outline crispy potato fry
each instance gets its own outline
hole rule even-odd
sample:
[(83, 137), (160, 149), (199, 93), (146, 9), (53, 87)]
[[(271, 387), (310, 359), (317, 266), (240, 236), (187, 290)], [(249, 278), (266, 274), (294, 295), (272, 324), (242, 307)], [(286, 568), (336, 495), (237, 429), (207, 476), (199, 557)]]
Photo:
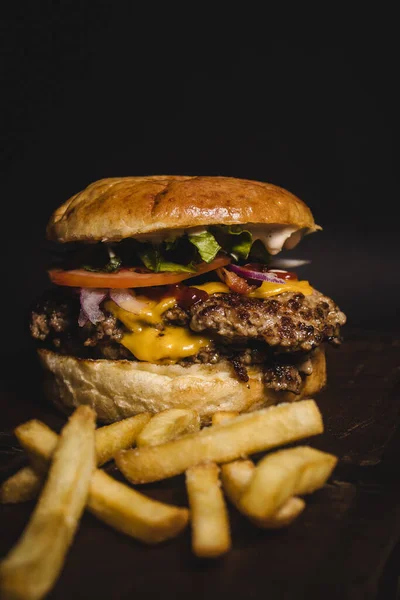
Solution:
[[(100, 470), (96, 470), (91, 481), (87, 506), (88, 510), (100, 519), (120, 531), (149, 544), (156, 543), (176, 536), (187, 526), (189, 515), (187, 509), (174, 506), (155, 501), (119, 482)], [(17, 436), (21, 446), (40, 460), (42, 465), (49, 461), (52, 456), (49, 432), (57, 437), (58, 436), (39, 421), (32, 421), (17, 428)]]
[(337, 460), (336, 456), (305, 446), (300, 446), (275, 452), (268, 455), (259, 462), (248, 486), (240, 500), (242, 510), (251, 517), (259, 519), (266, 519), (272, 517), (277, 510), (284, 505), (289, 498), (297, 494), (302, 495), (313, 491), (323, 486), (335, 467)]
[[(238, 460), (221, 466), (221, 479), (224, 491), (227, 496), (234, 506), (247, 517), (241, 505), (240, 500), (244, 492), (247, 488), (254, 474), (256, 468), (254, 464), (251, 460)], [(305, 503), (303, 499), (294, 496), (289, 498), (282, 506), (278, 508), (277, 512), (270, 517), (265, 519), (249, 518), (258, 527), (269, 529), (278, 529), (290, 525), (303, 511), (305, 507)]]
[(35, 471), (46, 474), (48, 470), (49, 463), (56, 448), (59, 440), (59, 436), (45, 424), (38, 420), (34, 419), (20, 425), (15, 429), (14, 433), (20, 444), (25, 450)]
[(127, 479), (133, 483), (143, 483), (161, 480), (182, 473), (190, 467), (206, 461), (212, 461), (218, 463), (230, 462), (248, 454), (270, 449), (274, 447), (323, 432), (322, 416), (314, 400), (305, 400), (297, 402), (275, 406), (239, 416), (222, 424), (205, 428), (200, 431), (160, 445), (143, 447), (136, 449), (119, 451), (114, 457), (117, 465)]
[[(104, 426), (96, 430), (95, 437), (97, 464), (100, 466), (112, 459), (114, 454), (119, 450), (124, 448), (128, 448), (134, 444), (138, 435), (146, 424), (150, 421), (151, 417), (150, 413), (144, 413), (139, 415), (116, 422), (108, 426)], [(40, 470), (47, 469), (47, 464), (49, 459), (44, 457), (51, 455), (57, 444), (58, 438), (57, 434), (38, 420), (32, 420), (18, 426), (15, 430), (15, 434), (18, 440), (23, 437), (25, 450), (29, 453), (30, 458), (34, 461), (34, 466)], [(40, 430), (40, 449), (37, 442), (37, 434)], [(32, 449), (29, 442), (31, 436), (34, 441)]]
[(228, 492), (228, 497), (235, 500), (234, 504), (236, 504), (236, 500), (240, 497), (248, 486), (254, 474), (256, 467), (253, 461), (249, 459), (241, 459), (221, 466), (221, 478), (224, 489)]
[(100, 466), (112, 459), (118, 450), (132, 447), (137, 441), (138, 436), (150, 421), (151, 417), (151, 413), (143, 413), (114, 423), (110, 425), (98, 428), (95, 433), (97, 465)]
[(89, 511), (103, 521), (121, 532), (129, 535), (147, 544), (155, 544), (177, 536), (187, 525), (189, 520), (189, 512), (186, 508), (182, 508), (166, 504), (153, 500), (111, 477), (101, 470), (96, 470), (92, 479), (88, 502)]
[[(48, 467), (48, 460), (42, 455), (51, 456), (57, 444), (57, 435), (49, 428), (39, 421), (35, 420), (23, 424), (16, 429), (16, 436), (23, 435), (25, 448), (29, 454), (31, 461), (35, 468), (25, 467), (6, 480), (0, 487), (0, 503), (17, 503), (31, 500), (37, 496), (42, 486), (42, 479), (38, 473), (45, 473)], [(97, 464), (100, 466), (112, 459), (116, 451), (131, 447), (135, 442), (138, 434), (149, 421), (151, 417), (150, 413), (142, 413), (142, 414), (119, 421), (108, 426), (104, 426), (95, 430), (95, 437)], [(37, 446), (35, 441), (32, 449), (29, 444), (29, 437), (33, 435), (34, 440), (37, 440), (36, 435), (39, 431), (41, 436), (41, 452), (34, 450)]]
[(239, 416), (239, 412), (235, 411), (218, 411), (212, 415), (212, 425), (217, 425), (232, 419), (233, 418)]
[(45, 485), (29, 522), (21, 538), (0, 566), (0, 580), (3, 599), (37, 600), (44, 597), (53, 586), (63, 567), (66, 554), (71, 544), (86, 503), (90, 482), (95, 465), (95, 446), (94, 442), (95, 412), (87, 406), (80, 406), (73, 414), (61, 433)]
[(252, 519), (252, 522), (259, 527), (269, 529), (279, 529), (288, 526), (295, 521), (304, 510), (306, 505), (305, 501), (301, 498), (297, 496), (292, 496), (283, 504), (271, 518), (267, 519)]
[(138, 435), (136, 443), (138, 447), (145, 446), (151, 446), (161, 444), (185, 434), (200, 431), (200, 417), (194, 410), (188, 409), (168, 409), (156, 414), (155, 414)]
[[(221, 479), (224, 491), (226, 495), (235, 507), (245, 515), (240, 504), (240, 499), (244, 491), (248, 486), (256, 468), (253, 461), (243, 459), (221, 465)], [(258, 527), (270, 529), (276, 529), (287, 526), (296, 519), (305, 507), (305, 501), (297, 497), (291, 497), (271, 518), (265, 519), (255, 519), (250, 517), (250, 520)], [(212, 424), (214, 425), (225, 422), (237, 416), (240, 413), (233, 411), (222, 411), (214, 414), (212, 418)]]
[(226, 507), (220, 484), (218, 466), (214, 463), (205, 463), (192, 467), (186, 471), (186, 484), (191, 514), (192, 538), (192, 550), (197, 557), (217, 557), (227, 552), (231, 546), (230, 526)]
[[(244, 491), (248, 486), (256, 468), (253, 461), (243, 459), (221, 465), (221, 479), (224, 491), (226, 495), (235, 507), (244, 514), (240, 504), (240, 499)], [(300, 498), (292, 497), (269, 519), (249, 519), (258, 527), (270, 529), (276, 529), (287, 526), (305, 509), (305, 502)], [(212, 424), (214, 425), (225, 422), (237, 416), (240, 413), (233, 411), (222, 411), (214, 414), (212, 418)]]
[(25, 502), (36, 498), (43, 484), (43, 479), (30, 465), (21, 469), (2, 483), (0, 487), (0, 503), (4, 504)]
[[(296, 485), (296, 494), (303, 495), (310, 494), (319, 489), (324, 485), (332, 473), (338, 461), (337, 457), (331, 454), (318, 451), (313, 448), (302, 447), (304, 448), (304, 461), (306, 465), (302, 471)], [(312, 450), (315, 458), (308, 452), (308, 450)], [(314, 453), (319, 452), (319, 455)]]

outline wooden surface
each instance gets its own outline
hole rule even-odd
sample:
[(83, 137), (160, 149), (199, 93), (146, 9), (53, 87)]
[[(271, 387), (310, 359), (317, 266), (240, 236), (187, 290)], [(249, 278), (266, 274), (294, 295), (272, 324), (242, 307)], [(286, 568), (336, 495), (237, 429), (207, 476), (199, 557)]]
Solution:
[[(112, 530), (89, 514), (85, 514), (61, 576), (50, 598), (60, 600), (75, 598), (118, 599), (171, 597), (178, 599), (261, 598), (276, 599), (395, 599), (399, 574), (400, 549), (396, 545), (400, 537), (400, 481), (399, 477), (400, 437), (398, 431), (400, 416), (400, 336), (373, 332), (345, 330), (346, 341), (339, 350), (328, 350), (329, 385), (318, 397), (326, 428), (325, 434), (310, 440), (311, 445), (336, 453), (341, 459), (332, 479), (323, 489), (308, 497), (306, 510), (296, 523), (285, 531), (269, 532), (256, 529), (231, 508), (233, 549), (225, 558), (214, 561), (198, 560), (191, 554), (189, 529), (176, 540), (154, 547), (146, 547)], [(40, 373), (32, 353), (17, 356), (4, 356), (1, 389), (0, 477), (4, 479), (26, 461), (11, 435), (13, 427), (30, 418), (39, 418), (58, 430), (65, 420), (42, 398)], [(28, 504), (0, 507), (0, 554), (5, 555), (21, 533), (34, 504)], [(153, 497), (178, 504), (187, 504), (182, 476), (140, 488)]]

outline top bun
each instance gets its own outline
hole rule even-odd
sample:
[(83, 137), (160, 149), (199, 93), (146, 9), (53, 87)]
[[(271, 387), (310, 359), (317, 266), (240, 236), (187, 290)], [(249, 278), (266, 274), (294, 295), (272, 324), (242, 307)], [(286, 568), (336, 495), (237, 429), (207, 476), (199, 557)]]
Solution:
[(117, 241), (142, 234), (157, 232), (167, 229), (180, 229), (219, 224), (275, 224), (292, 226), (308, 233), (318, 229), (311, 212), (305, 203), (291, 193), (273, 184), (229, 177), (147, 176), (102, 179), (91, 184), (85, 189), (72, 197), (54, 212), (47, 227), (47, 238), (60, 242), (87, 241)]

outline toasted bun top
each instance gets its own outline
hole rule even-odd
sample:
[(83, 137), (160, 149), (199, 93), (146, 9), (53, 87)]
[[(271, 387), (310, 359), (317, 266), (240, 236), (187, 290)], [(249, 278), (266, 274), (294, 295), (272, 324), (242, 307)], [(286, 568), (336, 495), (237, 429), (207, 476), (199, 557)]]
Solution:
[(72, 197), (54, 212), (47, 227), (47, 234), (50, 239), (60, 242), (85, 241), (116, 241), (141, 234), (157, 232), (168, 229), (178, 229), (217, 224), (271, 224), (288, 225), (311, 232), (317, 229), (311, 212), (304, 202), (286, 190), (272, 184), (228, 177), (148, 176), (101, 179), (91, 184), (85, 189)]

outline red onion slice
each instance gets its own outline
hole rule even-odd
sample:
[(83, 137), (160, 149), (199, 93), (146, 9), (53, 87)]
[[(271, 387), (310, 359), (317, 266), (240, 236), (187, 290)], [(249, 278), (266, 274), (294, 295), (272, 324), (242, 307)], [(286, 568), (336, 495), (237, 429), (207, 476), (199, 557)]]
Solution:
[(84, 319), (85, 315), (91, 323), (95, 324), (105, 319), (105, 316), (99, 305), (107, 297), (107, 291), (103, 289), (93, 288), (81, 288), (80, 297), (82, 317), (80, 314), (78, 323), (81, 327), (85, 324)]
[(110, 299), (114, 301), (119, 307), (129, 312), (136, 314), (138, 314), (146, 307), (147, 303), (142, 301), (138, 300), (133, 291), (126, 289), (111, 289), (109, 292)]
[(229, 264), (225, 268), (232, 271), (243, 278), (252, 280), (283, 284), (287, 282), (285, 280), (278, 277), (274, 273), (258, 271), (251, 270), (245, 267), (242, 267), (235, 264)]

